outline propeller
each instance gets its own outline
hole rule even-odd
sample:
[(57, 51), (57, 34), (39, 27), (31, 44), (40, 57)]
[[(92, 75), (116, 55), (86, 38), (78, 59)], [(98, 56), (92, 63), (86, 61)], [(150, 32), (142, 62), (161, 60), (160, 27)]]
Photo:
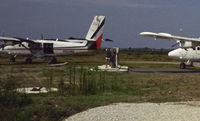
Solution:
[(4, 50), (5, 44), (4, 42), (0, 42), (0, 49)]
[(176, 43), (171, 46), (172, 48), (180, 44), (178, 43)]
[(178, 40), (177, 39), (176, 43), (171, 46), (172, 48), (178, 45), (180, 45), (181, 42)]
[(42, 32), (41, 34), (41, 40), (45, 39), (44, 38), (44, 36)]
[(111, 42), (115, 41), (114, 40), (108, 39), (104, 39), (104, 41)]
[[(179, 32), (180, 36), (183, 36), (183, 28), (179, 28)], [(180, 44), (180, 41), (178, 41), (170, 47), (172, 47), (172, 48)]]
[(183, 34), (183, 28), (179, 28), (179, 32), (180, 36), (183, 36), (184, 32)]

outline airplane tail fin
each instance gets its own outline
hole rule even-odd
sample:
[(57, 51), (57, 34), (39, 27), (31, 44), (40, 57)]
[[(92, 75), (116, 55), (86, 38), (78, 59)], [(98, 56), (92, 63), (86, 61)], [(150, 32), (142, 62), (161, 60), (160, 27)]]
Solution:
[(85, 38), (87, 39), (85, 40), (92, 41), (93, 41), (93, 43), (90, 47), (90, 49), (96, 49), (96, 50), (100, 48), (101, 46), (101, 44), (103, 36), (103, 32), (105, 21), (105, 16), (95, 16), (91, 25), (87, 34)]

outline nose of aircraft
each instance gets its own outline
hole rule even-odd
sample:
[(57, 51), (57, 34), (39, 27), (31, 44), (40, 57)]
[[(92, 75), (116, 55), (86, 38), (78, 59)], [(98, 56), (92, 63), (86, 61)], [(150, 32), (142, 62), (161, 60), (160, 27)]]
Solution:
[(180, 58), (181, 57), (180, 50), (178, 49), (174, 50), (173, 50), (168, 53), (168, 56), (172, 58)]

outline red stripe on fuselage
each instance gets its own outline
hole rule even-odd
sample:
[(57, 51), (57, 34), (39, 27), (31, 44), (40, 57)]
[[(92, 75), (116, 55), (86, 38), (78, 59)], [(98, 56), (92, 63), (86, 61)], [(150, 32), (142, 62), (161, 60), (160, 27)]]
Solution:
[[(87, 49), (73, 49), (61, 48), (55, 48), (52, 50), (89, 50)], [(29, 50), (27, 49), (19, 48), (21, 49), (14, 48), (16, 49), (7, 49), (5, 50), (10, 50), (14, 51), (17, 50)]]

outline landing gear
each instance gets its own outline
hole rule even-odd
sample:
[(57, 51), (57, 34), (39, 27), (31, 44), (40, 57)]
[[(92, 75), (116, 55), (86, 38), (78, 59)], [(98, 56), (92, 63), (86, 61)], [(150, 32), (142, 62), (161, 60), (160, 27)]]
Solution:
[(32, 59), (31, 58), (27, 58), (26, 60), (26, 64), (32, 64)]
[(180, 67), (180, 69), (185, 69), (186, 68), (186, 64), (183, 62), (181, 62)]
[(15, 56), (12, 55), (10, 58), (10, 62), (16, 62), (16, 60)]
[(48, 62), (48, 64), (56, 64), (57, 63), (57, 59), (55, 57), (51, 57)]
[(189, 60), (186, 62), (186, 65), (193, 67), (193, 62)]

